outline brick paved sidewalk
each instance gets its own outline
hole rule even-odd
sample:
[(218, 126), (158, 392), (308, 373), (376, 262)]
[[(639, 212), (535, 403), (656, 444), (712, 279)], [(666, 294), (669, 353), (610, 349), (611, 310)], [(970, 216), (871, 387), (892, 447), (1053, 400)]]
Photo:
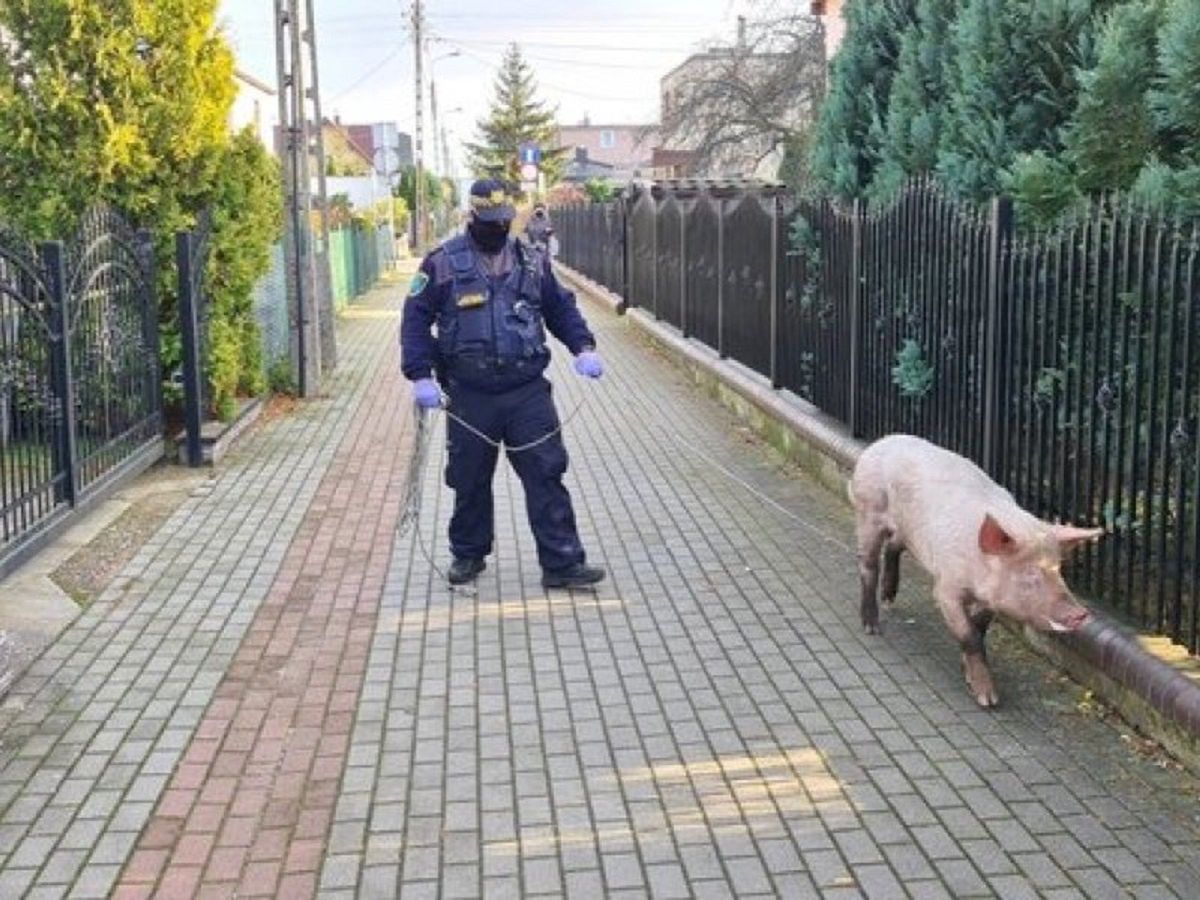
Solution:
[[(406, 397), (396, 387), (394, 290), (341, 323), (342, 366), (327, 397), (252, 435), (208, 489), (192, 497), (107, 591), (20, 680), (0, 706), (0, 898), (23, 896), (460, 896), (1195, 896), (1200, 894), (1200, 802), (1195, 781), (1133, 755), (1117, 729), (1077, 710), (1078, 693), (1009, 640), (996, 651), (1004, 708), (980, 712), (961, 687), (955, 654), (918, 579), (909, 580), (881, 638), (860, 635), (848, 516), (834, 498), (776, 470), (769, 456), (603, 312), (592, 311), (612, 373), (599, 385), (581, 382), (560, 362), (553, 374), (563, 414), (582, 404), (567, 431), (578, 517), (591, 553), (613, 576), (596, 595), (542, 592), (518, 482), (506, 470), (497, 481), (498, 551), (475, 592), (449, 592), (410, 536), (394, 541), (410, 439)], [(421, 538), (443, 563), (448, 497), (435, 459), (426, 474)], [(805, 531), (680, 447), (698, 447), (832, 537)]]

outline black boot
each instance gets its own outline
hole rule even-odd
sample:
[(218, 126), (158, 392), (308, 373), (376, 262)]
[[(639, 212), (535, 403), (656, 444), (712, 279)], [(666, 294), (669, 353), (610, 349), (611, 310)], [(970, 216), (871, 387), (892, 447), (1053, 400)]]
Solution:
[(606, 578), (606, 571), (602, 568), (578, 563), (565, 569), (557, 570), (544, 570), (542, 583), (544, 588), (574, 588), (592, 586)]
[(456, 558), (448, 570), (448, 580), (451, 585), (461, 585), (473, 581), (486, 567), (485, 560), (476, 558)]

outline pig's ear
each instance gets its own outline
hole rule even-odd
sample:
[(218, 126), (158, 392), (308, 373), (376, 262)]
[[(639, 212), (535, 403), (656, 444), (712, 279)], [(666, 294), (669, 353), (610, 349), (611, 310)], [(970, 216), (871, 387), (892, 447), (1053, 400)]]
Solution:
[(1068, 553), (1074, 550), (1086, 542), (1096, 540), (1103, 536), (1106, 531), (1102, 528), (1082, 528), (1070, 525), (1054, 524), (1051, 528), (1051, 534), (1058, 543), (1063, 553)]
[(987, 514), (980, 528), (978, 538), (979, 548), (983, 553), (991, 555), (1008, 555), (1016, 551), (1017, 545), (1013, 537), (1001, 527), (991, 514)]

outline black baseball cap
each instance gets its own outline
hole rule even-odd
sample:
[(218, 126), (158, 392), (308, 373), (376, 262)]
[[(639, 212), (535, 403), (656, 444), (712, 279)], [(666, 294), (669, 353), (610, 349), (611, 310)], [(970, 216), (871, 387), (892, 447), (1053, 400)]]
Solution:
[(474, 182), (470, 188), (469, 201), (470, 208), (474, 216), (481, 221), (512, 221), (515, 217), (515, 208), (509, 191), (504, 182), (497, 179), (481, 179)]

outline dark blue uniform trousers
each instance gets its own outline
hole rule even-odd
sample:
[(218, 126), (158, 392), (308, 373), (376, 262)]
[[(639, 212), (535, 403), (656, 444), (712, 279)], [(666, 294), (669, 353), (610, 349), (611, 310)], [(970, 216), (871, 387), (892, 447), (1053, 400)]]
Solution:
[[(569, 494), (562, 481), (569, 459), (560, 433), (533, 448), (517, 453), (507, 450), (508, 459), (523, 483), (528, 517), (543, 570), (559, 570), (585, 561)], [(499, 451), (453, 420), (448, 418), (448, 459), (445, 483), (455, 491), (454, 511), (449, 528), (451, 550), (457, 558), (483, 558), (492, 551), (494, 535), (493, 478)], [(558, 427), (559, 419), (553, 403), (549, 381), (539, 377), (532, 382), (503, 393), (484, 393), (453, 383), (447, 386), (450, 411), (498, 442), (512, 448), (535, 441)]]

